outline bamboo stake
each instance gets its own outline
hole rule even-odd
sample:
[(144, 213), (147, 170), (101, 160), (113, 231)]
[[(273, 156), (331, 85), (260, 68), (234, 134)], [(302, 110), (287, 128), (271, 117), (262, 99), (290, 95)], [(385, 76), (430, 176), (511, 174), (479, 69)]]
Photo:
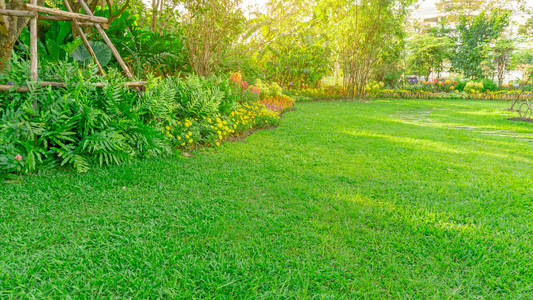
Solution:
[[(2, 85), (0, 85), (0, 91), (9, 92), (29, 92), (29, 87), (25, 86)], [(60, 82), (41, 81), (38, 85), (45, 87), (51, 86), (52, 87), (62, 88), (67, 86), (67, 84)], [(146, 81), (134, 81), (132, 82), (126, 82), (121, 84), (124, 86), (130, 88), (135, 88), (142, 87), (146, 85)], [(104, 83), (99, 82), (97, 83), (91, 83), (89, 84), (95, 87), (100, 88), (104, 86)]]
[(47, 20), (60, 21), (70, 21), (73, 19), (71, 18), (59, 16), (43, 15), (38, 15), (39, 19)]
[[(111, 50), (115, 58), (118, 62), (122, 68), (124, 72), (128, 78), (133, 78), (133, 76), (125, 63), (115, 47), (100, 24), (95, 24), (95, 26), (100, 34), (103, 38), (105, 42)], [(84, 0), (80, 0), (80, 3), (87, 15), (92, 16), (93, 16), (93, 14), (89, 7), (87, 5)]]
[(14, 10), (4, 9), (0, 9), (0, 15), (14, 16), (19, 17), (33, 17), (37, 15), (35, 14), (37, 13), (28, 11), (22, 10)]
[[(38, 44), (37, 21), (38, 19), (36, 13), (30, 20), (30, 27), (29, 25), (30, 33), (30, 71), (31, 77), (33, 81), (38, 81), (38, 52), (37, 48)], [(37, 4), (37, 0), (31, 0), (31, 4)]]
[(84, 21), (90, 21), (96, 23), (107, 23), (108, 19), (103, 17), (99, 17), (92, 15), (88, 15), (71, 12), (68, 12), (56, 9), (45, 7), (40, 6), (33, 4), (25, 4), (26, 9), (31, 11), (45, 13), (57, 16), (64, 17), (71, 19), (76, 19)]
[[(79, 23), (76, 19), (72, 19), (74, 26), (77, 30), (81, 36), (82, 40), (97, 66), (99, 71), (101, 75), (105, 75), (105, 73), (97, 57), (89, 43)], [(67, 0), (64, 0), (65, 7), (66, 7), (69, 12), (73, 12), (72, 11), (71, 7)]]

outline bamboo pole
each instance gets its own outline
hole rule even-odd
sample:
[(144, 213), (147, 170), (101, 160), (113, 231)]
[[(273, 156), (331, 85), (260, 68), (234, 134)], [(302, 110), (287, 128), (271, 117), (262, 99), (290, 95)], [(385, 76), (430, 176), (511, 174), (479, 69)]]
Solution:
[(33, 17), (37, 15), (35, 14), (37, 13), (24, 10), (14, 10), (4, 9), (0, 9), (0, 15), (14, 16), (19, 17)]
[[(125, 63), (115, 47), (100, 24), (95, 24), (95, 26), (100, 34), (103, 38), (105, 42), (111, 50), (115, 58), (118, 62), (126, 75), (129, 78), (133, 78), (133, 76)], [(93, 14), (89, 7), (87, 5), (84, 0), (80, 0), (80, 3), (87, 15), (92, 16), (93, 16)]]
[[(96, 64), (101, 75), (105, 75), (105, 73), (98, 59), (84, 33), (79, 23), (76, 19), (72, 19), (74, 26), (77, 30), (81, 37), (83, 42), (91, 56)], [(70, 5), (67, 0), (64, 0), (65, 7), (66, 7), (69, 12), (72, 12), (72, 9)]]
[(98, 17), (91, 14), (89, 15), (81, 14), (72, 12), (68, 12), (61, 10), (45, 7), (40, 6), (36, 5), (32, 3), (33, 4), (25, 4), (26, 9), (31, 11), (45, 13), (57, 16), (80, 20), (85, 21), (90, 21), (96, 23), (107, 23), (108, 19), (104, 17)]
[[(25, 86), (4, 85), (0, 85), (0, 91), (9, 92), (29, 92), (29, 87)], [(41, 81), (38, 85), (45, 87), (51, 86), (52, 87), (62, 88), (67, 86), (67, 84), (60, 82)], [(135, 88), (142, 87), (146, 85), (146, 81), (134, 81), (130, 82), (125, 82), (120, 85), (130, 88)], [(91, 83), (89, 84), (95, 87), (100, 88), (104, 87), (104, 83), (97, 82), (99, 83)]]
[[(29, 25), (30, 33), (30, 71), (31, 77), (33, 81), (38, 81), (38, 54), (37, 50), (38, 44), (38, 39), (37, 14), (35, 14), (30, 20), (30, 27)], [(37, 0), (31, 0), (31, 4), (37, 4)]]
[(70, 21), (73, 19), (71, 18), (64, 17), (58, 16), (42, 15), (38, 15), (39, 19), (47, 20), (60, 21)]

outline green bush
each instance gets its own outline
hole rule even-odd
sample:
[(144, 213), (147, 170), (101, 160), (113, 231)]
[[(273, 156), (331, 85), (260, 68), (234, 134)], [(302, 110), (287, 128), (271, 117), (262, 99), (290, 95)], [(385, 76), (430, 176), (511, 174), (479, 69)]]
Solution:
[(481, 82), (477, 82), (471, 81), (467, 83), (464, 88), (464, 92), (471, 94), (475, 93), (479, 93), (483, 91), (484, 89), (483, 83)]
[(281, 86), (280, 86), (275, 82), (270, 83), (266, 83), (262, 81), (259, 79), (257, 79), (255, 85), (260, 91), (260, 98), (262, 99), (270, 97), (278, 97), (282, 95), (283, 94), (283, 90)]
[[(169, 144), (146, 112), (150, 110), (139, 99), (136, 91), (124, 87), (117, 81), (108, 81), (121, 76), (98, 77), (94, 67), (72, 72), (70, 64), (48, 65), (44, 68), (53, 69), (57, 77), (65, 79), (66, 88), (44, 88), (30, 87), (29, 93), (4, 93), (0, 102), (0, 140), (2, 145), (0, 149), (0, 175), (4, 176), (13, 172), (27, 173), (50, 168), (63, 167), (70, 167), (79, 172), (85, 172), (92, 166), (124, 163), (136, 157), (157, 155), (170, 150)], [(102, 88), (95, 87), (87, 78), (105, 83)]]
[(484, 92), (489, 91), (496, 91), (498, 90), (498, 86), (493, 80), (486, 78), (482, 80), (483, 88), (483, 90)]
[(459, 92), (463, 92), (466, 85), (466, 82), (464, 81), (459, 81), (455, 87), (455, 90)]

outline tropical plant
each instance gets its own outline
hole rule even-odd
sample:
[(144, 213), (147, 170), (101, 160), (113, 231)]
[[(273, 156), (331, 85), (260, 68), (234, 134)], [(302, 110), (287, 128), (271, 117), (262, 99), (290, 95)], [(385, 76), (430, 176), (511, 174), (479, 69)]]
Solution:
[[(93, 50), (99, 62), (102, 66), (106, 66), (110, 62), (112, 54), (110, 49), (104, 42), (98, 41), (89, 41), (89, 44)], [(77, 62), (82, 65), (86, 65), (90, 63), (93, 59), (85, 45), (79, 45), (71, 54), (72, 58)]]
[[(79, 172), (86, 172), (91, 166), (123, 163), (136, 157), (157, 155), (168, 150), (168, 145), (160, 132), (155, 126), (155, 121), (145, 114), (146, 108), (138, 100), (136, 92), (120, 85), (122, 78), (116, 74), (104, 78), (97, 75), (94, 65), (84, 69), (65, 63), (43, 65), (45, 75), (53, 73), (67, 84), (64, 88), (41, 88), (30, 85), (30, 92), (24, 94), (14, 93), (6, 93), (0, 103), (0, 127), (2, 134), (0, 138), (5, 144), (0, 149), (0, 164), (3, 168), (0, 172), (6, 173), (15, 171), (26, 173), (61, 166), (70, 167)], [(102, 82), (104, 87), (96, 87), (88, 78)]]

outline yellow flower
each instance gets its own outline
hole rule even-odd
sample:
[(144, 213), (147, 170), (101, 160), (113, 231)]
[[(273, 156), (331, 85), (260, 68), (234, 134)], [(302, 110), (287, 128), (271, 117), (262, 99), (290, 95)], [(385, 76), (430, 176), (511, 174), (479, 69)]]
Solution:
[(191, 130), (190, 132), (189, 130), (188, 135), (191, 136), (192, 134)]
[(191, 139), (190, 138), (188, 142), (191, 143), (194, 141)]
[(181, 137), (179, 136), (176, 138), (179, 140), (181, 140)]
[(184, 141), (181, 145), (181, 146), (185, 146), (185, 142)]
[(220, 144), (217, 140), (216, 145), (216, 146), (220, 146)]
[(170, 130), (170, 127), (168, 126), (164, 127), (167, 129), (165, 130)]

